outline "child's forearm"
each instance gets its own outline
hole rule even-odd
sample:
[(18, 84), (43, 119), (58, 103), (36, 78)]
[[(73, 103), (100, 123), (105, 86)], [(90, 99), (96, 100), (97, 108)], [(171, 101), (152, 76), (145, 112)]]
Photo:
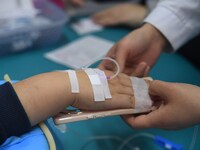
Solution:
[[(108, 81), (110, 90), (112, 97), (104, 101), (97, 101), (99, 102), (94, 101), (94, 96), (93, 89), (87, 74), (83, 71), (76, 71), (79, 87), (79, 93), (73, 94), (72, 91), (69, 78), (68, 73), (64, 72), (55, 72), (40, 74), (19, 82), (13, 85), (14, 88), (24, 109), (26, 112), (30, 122), (32, 126), (58, 113), (63, 110), (68, 106), (73, 106), (81, 109), (92, 110), (106, 110), (110, 109), (131, 108), (135, 108), (135, 97), (131, 82), (130, 77), (126, 76), (127, 75), (120, 74), (115, 78)], [(106, 74), (109, 74), (109, 71), (105, 71)]]
[[(138, 100), (135, 94), (138, 90), (133, 89), (133, 85), (135, 86), (130, 77), (124, 74), (118, 74), (118, 76), (109, 81), (107, 86), (111, 96), (105, 96), (105, 82), (99, 82), (95, 90), (94, 87), (94, 81), (91, 80), (103, 79), (107, 80), (107, 76), (110, 76), (111, 72), (105, 71), (104, 77), (100, 76), (89, 75), (83, 70), (77, 71), (75, 76), (72, 71), (64, 72), (53, 72), (37, 75), (21, 81), (12, 85), (8, 83), (6, 83), (0, 87), (0, 97), (2, 102), (1, 109), (1, 120), (0, 124), (2, 129), (1, 133), (6, 133), (6, 136), (4, 136), (3, 141), (0, 137), (0, 144), (7, 138), (14, 135), (20, 135), (25, 132), (29, 130), (33, 126), (50, 117), (55, 115), (66, 108), (67, 106), (71, 106), (90, 111), (118, 109), (129, 108), (136, 108), (137, 104), (136, 101), (141, 99), (138, 96)], [(74, 85), (74, 83), (79, 87), (78, 93), (74, 93), (73, 89)], [(101, 93), (101, 99), (97, 101), (94, 97)], [(78, 86), (77, 82), (73, 82), (72, 73), (78, 80)], [(140, 85), (140, 82), (136, 82), (136, 84)], [(97, 77), (92, 79), (91, 77)], [(96, 91), (97, 93), (93, 92)]]
[[(77, 97), (78, 99), (78, 94), (72, 94), (68, 74), (65, 72), (52, 72), (50, 73), (46, 73), (38, 75), (32, 77), (19, 82), (13, 85), (14, 88), (26, 112), (31, 123), (31, 125), (34, 125), (46, 119), (51, 116), (56, 114), (63, 110), (67, 106), (72, 105)], [(86, 90), (90, 86), (83, 72), (76, 73), (80, 81), (84, 82)]]

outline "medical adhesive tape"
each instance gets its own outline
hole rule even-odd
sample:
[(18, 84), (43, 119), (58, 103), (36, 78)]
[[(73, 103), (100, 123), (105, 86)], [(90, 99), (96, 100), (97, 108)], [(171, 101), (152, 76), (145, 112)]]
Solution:
[[(115, 64), (117, 69), (114, 75), (110, 76), (107, 76), (107, 80), (110, 80), (116, 77), (120, 72), (120, 67), (116, 60), (113, 59), (109, 57), (104, 57), (95, 61), (97, 62), (101, 60), (107, 60), (111, 61)], [(88, 68), (93, 64), (89, 64), (89, 65), (83, 68), (84, 70), (84, 68)]]
[(96, 72), (100, 79), (103, 86), (103, 90), (105, 99), (111, 99), (112, 97), (112, 95), (111, 95), (108, 83), (106, 75), (107, 74), (103, 73), (105, 72), (97, 68), (95, 68), (94, 71)]
[(72, 70), (66, 70), (67, 74), (68, 73), (70, 81), (71, 88), (71, 92), (74, 93), (79, 93), (80, 92), (79, 87), (78, 81), (76, 73), (76, 71)]
[(84, 69), (84, 70), (88, 76), (92, 86), (94, 97), (94, 101), (105, 101), (104, 95), (103, 86), (98, 75), (97, 74), (92, 68), (86, 68), (88, 69)]
[(148, 93), (148, 86), (144, 79), (135, 77), (130, 77), (131, 80), (134, 93), (135, 101), (135, 109), (142, 109), (151, 108), (152, 106), (152, 101)]

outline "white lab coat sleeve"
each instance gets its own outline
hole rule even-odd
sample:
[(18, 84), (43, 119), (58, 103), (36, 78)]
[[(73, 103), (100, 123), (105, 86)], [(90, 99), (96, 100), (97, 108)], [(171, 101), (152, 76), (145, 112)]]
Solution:
[(176, 50), (179, 48), (186, 42), (200, 33), (200, 0), (160, 0), (153, 11), (144, 19), (144, 22), (152, 24), (155, 27), (163, 34), (170, 43), (173, 49)]

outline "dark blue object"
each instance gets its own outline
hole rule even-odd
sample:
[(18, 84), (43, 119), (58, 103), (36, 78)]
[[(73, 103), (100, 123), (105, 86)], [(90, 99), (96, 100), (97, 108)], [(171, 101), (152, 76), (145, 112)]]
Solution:
[(184, 150), (184, 146), (180, 144), (176, 144), (164, 138), (159, 136), (155, 136), (155, 139), (154, 139), (156, 143), (157, 144), (164, 148), (168, 150)]

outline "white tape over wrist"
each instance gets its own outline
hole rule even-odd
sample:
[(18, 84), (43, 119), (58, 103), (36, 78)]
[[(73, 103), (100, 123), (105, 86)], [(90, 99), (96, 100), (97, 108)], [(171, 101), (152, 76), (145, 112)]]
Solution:
[(97, 101), (105, 101), (104, 95), (103, 86), (98, 75), (97, 74), (93, 69), (89, 68), (88, 68), (84, 70), (88, 76), (92, 86), (94, 96), (94, 100)]
[(111, 99), (112, 97), (111, 93), (110, 92), (108, 83), (107, 78), (104, 72), (104, 71), (101, 70), (97, 68), (93, 70), (98, 74), (98, 75), (100, 79), (103, 86), (104, 95), (105, 99)]
[(68, 73), (70, 81), (71, 89), (72, 93), (79, 93), (80, 91), (79, 90), (79, 86), (77, 76), (75, 71), (73, 70), (66, 70), (67, 74)]
[(144, 79), (135, 77), (130, 77), (132, 83), (133, 91), (134, 89), (135, 105), (135, 109), (144, 109), (148, 108), (150, 109), (152, 105), (152, 101), (148, 93), (148, 86)]

